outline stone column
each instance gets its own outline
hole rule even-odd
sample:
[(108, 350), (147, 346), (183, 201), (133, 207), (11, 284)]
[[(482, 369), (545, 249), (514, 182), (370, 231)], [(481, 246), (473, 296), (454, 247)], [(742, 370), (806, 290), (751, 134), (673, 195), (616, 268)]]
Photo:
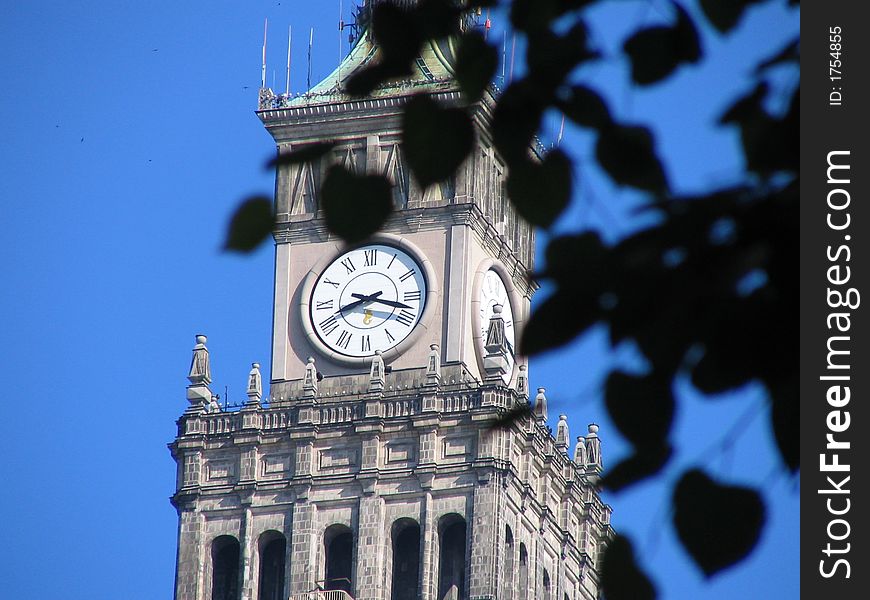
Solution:
[(307, 501), (307, 498), (299, 498), (293, 506), (293, 523), (292, 536), (288, 541), (292, 548), (290, 563), (290, 575), (289, 590), (291, 594), (305, 593), (314, 590), (317, 570), (317, 547), (321, 540), (316, 539), (316, 507)]
[(384, 533), (385, 509), (383, 499), (374, 493), (365, 495), (360, 499), (357, 534), (357, 557), (356, 572), (354, 579), (355, 599), (360, 600), (382, 600), (387, 597), (384, 589), (384, 565), (387, 548)]
[(431, 493), (426, 491), (421, 509), (421, 535), (423, 548), (421, 562), (421, 577), (422, 600), (435, 600), (437, 592), (438, 575), (437, 554), (435, 546), (437, 542), (437, 523), (432, 512), (432, 500)]
[(207, 557), (200, 557), (202, 523), (201, 514), (197, 512), (191, 507), (179, 507), (179, 519), (176, 574), (175, 585), (175, 600), (199, 600), (202, 587), (203, 565)]
[(500, 555), (495, 544), (497, 537), (497, 487), (495, 479), (489, 479), (478, 483), (474, 490), (472, 513), (468, 521), (468, 534), (471, 553), (466, 574), (466, 581), (469, 597), (496, 597), (498, 590), (495, 578), (496, 560)]

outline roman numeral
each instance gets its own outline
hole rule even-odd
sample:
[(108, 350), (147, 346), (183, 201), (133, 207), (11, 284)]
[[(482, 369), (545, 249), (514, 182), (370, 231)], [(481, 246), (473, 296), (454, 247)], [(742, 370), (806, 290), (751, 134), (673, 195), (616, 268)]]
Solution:
[(410, 326), (414, 319), (416, 315), (413, 313), (405, 309), (402, 309), (396, 317), (396, 321), (406, 326)]
[(349, 344), (352, 337), (352, 334), (344, 330), (342, 330), (337, 341), (337, 345), (343, 348), (343, 349), (347, 349)]
[(415, 274), (415, 270), (411, 269), (398, 278), (403, 282), (410, 278), (411, 277)]
[(319, 326), (323, 332), (326, 337), (333, 332), (338, 326), (338, 324), (335, 315), (331, 315), (326, 319), (319, 324)]
[(415, 301), (413, 300), (419, 301), (421, 298), (421, 291), (416, 291), (404, 292), (404, 301)]
[(325, 278), (323, 282), (325, 284), (327, 284), (333, 286), (334, 288), (338, 288), (340, 285), (341, 284), (332, 281), (327, 278)]
[(394, 253), (391, 260), (390, 261), (387, 268), (389, 269), (395, 260), (397, 256), (397, 253)]
[(505, 327), (511, 327), (512, 325), (512, 320), (509, 320), (505, 322)]
[(325, 301), (316, 301), (316, 310), (320, 310), (331, 309), (333, 308), (333, 298)]
[(355, 271), (356, 269), (352, 262), (350, 257), (347, 258), (341, 261), (341, 264), (346, 268), (347, 272), (347, 274), (349, 274)]
[(388, 340), (388, 342), (393, 342), (396, 340), (395, 339), (390, 333), (388, 330), (384, 329), (384, 331)]
[(368, 267), (377, 265), (377, 249), (373, 249), (369, 250), (364, 251), (365, 262), (364, 266)]
[(371, 348), (370, 335), (364, 335), (361, 339), (361, 352), (370, 352)]

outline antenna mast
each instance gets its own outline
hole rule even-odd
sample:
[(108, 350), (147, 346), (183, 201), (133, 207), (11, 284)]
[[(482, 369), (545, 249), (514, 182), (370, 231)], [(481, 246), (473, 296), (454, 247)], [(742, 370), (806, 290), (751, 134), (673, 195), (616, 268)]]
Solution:
[(264, 36), (262, 50), (262, 57), (261, 80), (261, 89), (265, 89), (266, 85), (266, 53), (267, 33), (268, 21), (267, 17), (264, 21)]
[(290, 47), (293, 42), (293, 26), (291, 25), (287, 27), (287, 89), (284, 90), (284, 95), (289, 96), (290, 94)]
[(313, 41), (313, 28), (314, 27), (310, 28), (310, 32), (308, 50), (308, 59), (307, 82), (307, 89), (309, 93), (311, 89), (311, 56)]

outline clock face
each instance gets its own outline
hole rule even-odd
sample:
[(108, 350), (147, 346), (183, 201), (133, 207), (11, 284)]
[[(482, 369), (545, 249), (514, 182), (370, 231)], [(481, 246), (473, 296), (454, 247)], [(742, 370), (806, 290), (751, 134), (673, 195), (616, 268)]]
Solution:
[(479, 293), (481, 343), (485, 345), (490, 320), (494, 313), (494, 305), (502, 306), (501, 314), (505, 324), (505, 332), (508, 349), (507, 357), (509, 366), (508, 371), (503, 377), (506, 383), (510, 381), (514, 363), (514, 357), (516, 345), (513, 313), (508, 292), (502, 279), (495, 270), (489, 269), (484, 274)]
[(371, 244), (351, 250), (339, 256), (326, 267), (315, 282), (311, 294), (308, 317), (312, 329), (321, 343), (334, 353), (349, 357), (370, 357), (378, 350), (385, 352), (395, 347), (408, 337), (419, 321), (424, 309), (427, 296), (427, 283), (420, 264), (408, 253), (398, 247), (384, 244)]

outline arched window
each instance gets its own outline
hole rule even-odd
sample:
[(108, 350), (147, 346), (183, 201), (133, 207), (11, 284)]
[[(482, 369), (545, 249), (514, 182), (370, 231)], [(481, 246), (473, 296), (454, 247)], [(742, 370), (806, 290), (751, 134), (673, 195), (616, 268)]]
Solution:
[(350, 529), (343, 525), (332, 525), (325, 530), (324, 537), (325, 575), (324, 590), (342, 590), (352, 594), (353, 551), (353, 535)]
[(212, 600), (240, 600), (240, 587), (239, 583), (240, 573), (240, 543), (234, 536), (224, 535), (216, 538), (212, 543), (211, 551), (212, 557)]
[(544, 568), (542, 582), (543, 600), (551, 600), (551, 582), (550, 577), (548, 571)]
[(520, 542), (519, 551), (519, 596), (520, 600), (528, 600), (529, 578), (528, 553), (524, 544)]
[(439, 583), (438, 600), (458, 600), (465, 597), (465, 563), (466, 535), (467, 529), (465, 520), (460, 515), (452, 514), (442, 518), (439, 527)]
[(259, 542), (259, 589), (258, 600), (283, 600), (284, 594), (286, 543), (286, 539), (282, 533), (275, 531), (268, 531), (261, 536)]
[(404, 518), (396, 521), (392, 527), (392, 562), (393, 566), (392, 575), (392, 587), (391, 600), (415, 600), (418, 596), (420, 568), (420, 545), (421, 535), (419, 523), (411, 519)]
[(506, 525), (505, 532), (505, 544), (504, 551), (505, 561), (504, 568), (502, 597), (506, 600), (513, 600), (514, 586), (513, 576), (514, 572), (514, 543), (513, 534), (510, 526)]

